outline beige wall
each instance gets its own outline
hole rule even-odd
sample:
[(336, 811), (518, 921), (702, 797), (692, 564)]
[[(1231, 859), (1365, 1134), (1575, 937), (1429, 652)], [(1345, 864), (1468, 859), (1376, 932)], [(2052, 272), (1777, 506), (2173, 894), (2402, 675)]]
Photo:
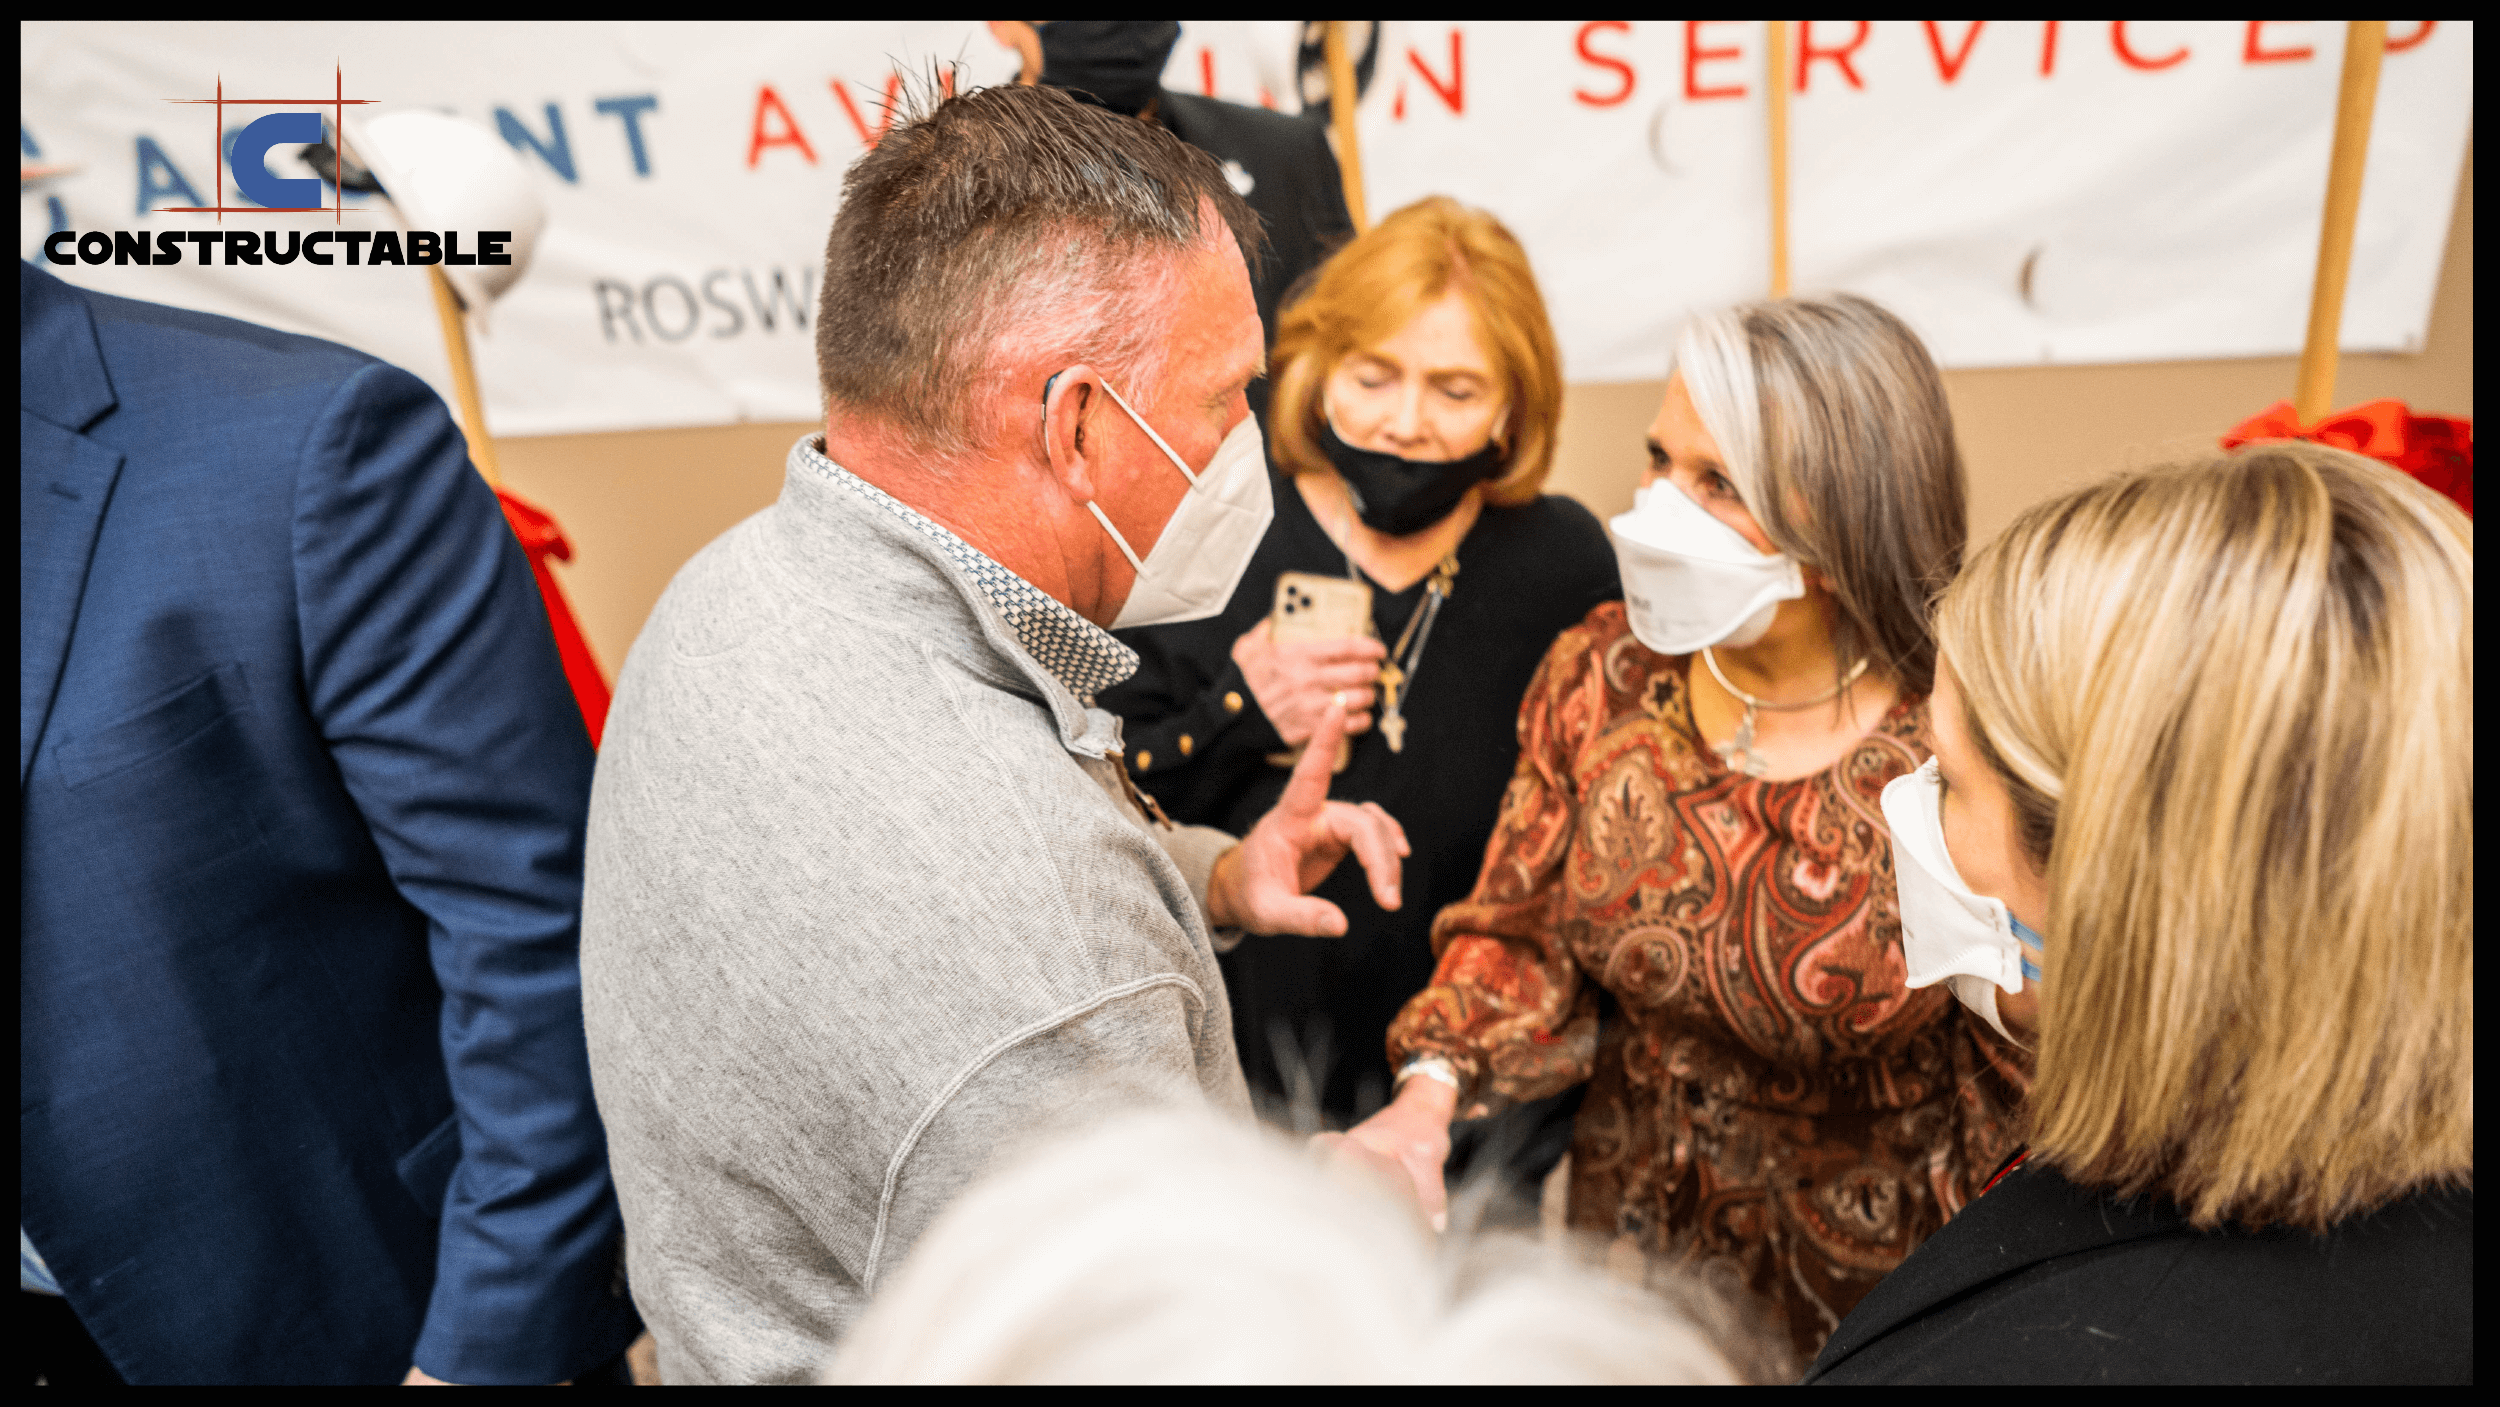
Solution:
[[(787, 447), (810, 427), (796, 423), (510, 439), (498, 444), (509, 486), (554, 513), (576, 549), (563, 578), (595, 651), (612, 675), (651, 606), (679, 565), (714, 536), (775, 497)], [(1971, 477), (1973, 538), (1985, 539), (2032, 502), (2111, 470), (2208, 448), (2233, 424), (2291, 393), (2293, 358), (2228, 361), (1955, 371), (1945, 377)], [(2419, 354), (2347, 356), (2340, 366), (2335, 405), (2394, 396), (2425, 412), (2473, 415), (2472, 190), (2470, 145), (2425, 348)], [(1662, 389), (1658, 382), (1575, 386), (1568, 392), (1552, 489), (1578, 497), (1603, 516), (1627, 508), (1643, 456), (1642, 437)]]

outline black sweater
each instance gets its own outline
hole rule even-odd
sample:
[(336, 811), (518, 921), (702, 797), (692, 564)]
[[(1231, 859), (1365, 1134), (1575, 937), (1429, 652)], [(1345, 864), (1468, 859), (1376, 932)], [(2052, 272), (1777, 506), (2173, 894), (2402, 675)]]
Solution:
[[(1553, 638), (1620, 592), (1613, 552), (1590, 511), (1568, 498), (1548, 495), (1526, 506), (1486, 509), (1458, 548), (1459, 573), (1430, 633), (1406, 698), (1406, 748), (1393, 754), (1376, 727), (1355, 738), (1350, 764), (1331, 784), (1335, 799), (1378, 802), (1403, 825), (1414, 851), (1404, 862), (1402, 909), (1385, 913), (1372, 902), (1358, 865), (1349, 860), (1316, 891), (1348, 913), (1350, 932), (1338, 940), (1255, 934), (1222, 959), (1244, 1068), (1255, 1094), (1290, 1095), (1293, 1058), (1309, 1061), (1325, 1115), (1340, 1125), (1376, 1108), (1388, 1090), (1385, 1030), (1399, 1008), (1432, 977), (1429, 925), (1441, 907), (1468, 894), (1517, 757), (1516, 719), (1520, 700)], [(1348, 564), (1287, 477), (1274, 478), (1275, 520), (1224, 613), (1208, 620), (1120, 632), (1144, 661), (1138, 676), (1101, 696), (1103, 706), (1123, 716), (1131, 772), (1175, 819), (1244, 833), (1278, 800), (1289, 772), (1266, 759), (1285, 748), (1229, 654), (1235, 641), (1268, 614), (1278, 576), (1287, 569), (1343, 576)], [(1394, 595), (1374, 586), (1374, 624), (1392, 647), (1426, 592), (1422, 582)], [(1272, 1035), (1279, 1029), (1296, 1054), (1280, 1062)]]
[(2053, 1170), (2027, 1163), (1963, 1209), (1866, 1296), (1833, 1333), (1806, 1379), (1809, 1384), (2286, 1383), (2471, 1383), (2473, 1355), (2472, 1191), (2420, 1193), (2316, 1235), (2295, 1231), (2195, 1230), (2175, 1205), (2151, 1199), (2126, 1204), (2070, 1182)]

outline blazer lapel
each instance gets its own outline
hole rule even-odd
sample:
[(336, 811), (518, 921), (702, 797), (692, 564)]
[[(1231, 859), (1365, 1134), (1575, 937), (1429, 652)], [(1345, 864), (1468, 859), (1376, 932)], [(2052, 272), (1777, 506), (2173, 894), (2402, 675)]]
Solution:
[(59, 684), (103, 515), (122, 467), (123, 455), (83, 434), (118, 405), (87, 296), (33, 265), (21, 261), (21, 490), (20, 617), (21, 689), (20, 774), (22, 791)]
[(21, 790), (55, 697), (104, 512), (122, 467), (123, 455), (21, 409)]
[(2175, 1231), (2187, 1223), (2169, 1202), (2147, 1200), (2123, 1204), (2067, 1181), (2052, 1169), (2028, 1163), (1970, 1204), (1920, 1246), (1860, 1301), (1827, 1342), (1805, 1380), (1810, 1382), (1897, 1327), (1960, 1295), (2055, 1257)]

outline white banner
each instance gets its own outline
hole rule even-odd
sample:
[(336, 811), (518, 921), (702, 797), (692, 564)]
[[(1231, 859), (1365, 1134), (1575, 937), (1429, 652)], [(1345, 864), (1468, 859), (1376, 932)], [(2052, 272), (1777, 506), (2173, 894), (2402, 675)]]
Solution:
[[(976, 21), (676, 24), (28, 23), (21, 26), (21, 254), (37, 260), (51, 231), (313, 230), (338, 215), (164, 213), (164, 207), (246, 205), (213, 143), (259, 116), (332, 96), (452, 112), (498, 131), (539, 180), (550, 220), (529, 275), (498, 305), (477, 354), (494, 430), (512, 435), (816, 417), (811, 334), (820, 253), (845, 167), (879, 135), (902, 76), (953, 63), (966, 85), (1009, 81), (1017, 60)], [(1811, 21), (1792, 45), (1792, 230), (1796, 287), (1859, 290), (1902, 312), (1949, 367), (2287, 354), (2303, 333), (2341, 52), (2341, 23), (2296, 21)], [(1524, 239), (1543, 281), (1573, 382), (1659, 376), (1676, 323), (1690, 310), (1764, 293), (1768, 239), (1761, 24), (1735, 21), (1385, 22), (1359, 120), (1371, 213), (1441, 192), (1493, 210)], [(2472, 115), (2472, 24), (2393, 21), (2343, 330), (2348, 350), (2420, 348)], [(423, 269), (200, 264), (52, 268), (85, 287), (243, 317), (356, 345), (449, 386)], [(1166, 85), (1299, 111), (1298, 21), (1186, 21)], [(295, 157), (272, 154), (273, 173), (305, 175)]]

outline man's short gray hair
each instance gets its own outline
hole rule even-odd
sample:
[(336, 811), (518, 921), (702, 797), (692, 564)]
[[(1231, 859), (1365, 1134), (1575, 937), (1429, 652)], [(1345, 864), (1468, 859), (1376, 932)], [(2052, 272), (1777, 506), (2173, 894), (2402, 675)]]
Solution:
[(1213, 159), (1159, 127), (1080, 102), (1055, 88), (1019, 86), (978, 89), (932, 102), (925, 92), (899, 113), (881, 142), (850, 167), (828, 242), (817, 333), (820, 381), (828, 406), (882, 419), (935, 458), (960, 458), (1001, 431), (976, 411), (1002, 365), (1043, 355), (1094, 364), (1135, 401), (1161, 379), (1161, 348), (1172, 330), (1155, 313), (1175, 293), (1183, 256), (1230, 233), (1246, 259), (1259, 253), (1258, 222)]

